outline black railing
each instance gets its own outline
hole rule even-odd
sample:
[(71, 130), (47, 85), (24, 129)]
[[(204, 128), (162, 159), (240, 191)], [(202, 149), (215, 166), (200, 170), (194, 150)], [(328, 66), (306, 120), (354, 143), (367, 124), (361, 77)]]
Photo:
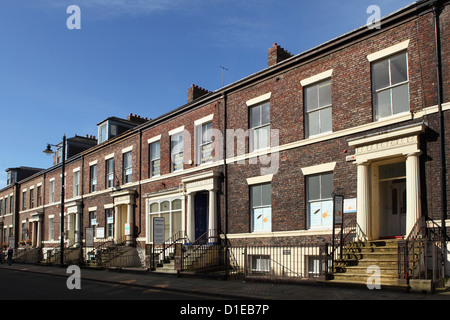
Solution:
[(174, 234), (168, 239), (161, 244), (153, 244), (152, 261), (152, 269), (155, 269), (155, 263), (167, 261), (173, 253), (175, 249), (175, 245), (178, 243), (184, 243), (187, 241), (189, 241), (185, 231), (179, 231)]
[(442, 232), (441, 227), (428, 217), (422, 215), (416, 222), (407, 238), (398, 242), (398, 278), (400, 283), (408, 283), (412, 279), (422, 279), (431, 280), (434, 286), (442, 286), (445, 276), (445, 262), (447, 253), (446, 242), (442, 238)]
[(229, 241), (216, 230), (210, 230), (194, 242), (183, 246), (182, 263), (182, 272), (206, 273), (223, 277), (227, 279), (232, 278), (264, 279), (279, 280), (283, 279), (296, 280), (312, 279), (317, 280), (327, 278), (330, 254), (328, 243), (321, 242), (307, 243), (286, 246), (276, 245), (260, 245), (232, 246)]
[(343, 251), (344, 246), (351, 242), (357, 242), (366, 241), (367, 237), (358, 224), (355, 215), (351, 215), (353, 216), (347, 217), (343, 221), (338, 233), (337, 234), (333, 233), (332, 245), (330, 247), (330, 255), (329, 259), (331, 262), (332, 270), (334, 270), (335, 264), (337, 260), (342, 259)]

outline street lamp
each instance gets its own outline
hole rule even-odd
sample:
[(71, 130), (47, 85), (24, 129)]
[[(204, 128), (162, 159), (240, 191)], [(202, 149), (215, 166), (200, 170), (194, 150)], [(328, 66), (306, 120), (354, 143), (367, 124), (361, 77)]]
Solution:
[[(64, 179), (65, 163), (65, 159), (66, 141), (66, 137), (65, 133), (63, 137), (62, 150), (62, 167), (61, 172), (62, 170), (61, 177), (61, 207), (60, 228), (61, 232), (60, 239), (60, 263), (62, 267), (64, 264), (64, 207), (65, 185)], [(47, 144), (46, 148), (43, 152), (48, 155), (55, 153), (51, 150), (51, 146), (57, 146), (55, 145)]]

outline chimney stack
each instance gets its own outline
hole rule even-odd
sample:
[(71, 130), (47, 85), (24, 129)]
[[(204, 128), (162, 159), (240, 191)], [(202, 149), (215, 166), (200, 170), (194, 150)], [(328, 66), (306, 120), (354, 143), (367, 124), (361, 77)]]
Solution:
[(142, 123), (149, 121), (149, 119), (145, 117), (141, 117), (141, 116), (130, 113), (129, 114), (127, 117), (127, 120), (132, 122), (141, 124)]
[(275, 43), (274, 43), (272, 47), (268, 50), (268, 67), (270, 67), (274, 65), (293, 56), (291, 53), (286, 50)]
[(204, 95), (205, 95), (211, 92), (201, 87), (192, 84), (190, 88), (188, 90), (188, 100), (187, 98), (188, 103), (189, 103)]

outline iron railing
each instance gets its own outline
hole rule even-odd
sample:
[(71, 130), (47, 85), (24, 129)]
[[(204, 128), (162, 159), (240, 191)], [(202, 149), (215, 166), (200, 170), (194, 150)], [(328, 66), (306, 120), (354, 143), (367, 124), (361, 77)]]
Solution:
[(426, 216), (422, 216), (416, 222), (407, 238), (398, 242), (398, 276), (399, 282), (408, 284), (411, 279), (424, 279), (431, 280), (434, 286), (442, 286), (445, 277), (446, 241), (442, 241), (442, 232), (441, 227), (430, 218)]
[(292, 280), (319, 279), (326, 279), (330, 262), (329, 245), (324, 242), (316, 242), (285, 246), (279, 245), (258, 245), (232, 246), (224, 236), (220, 237), (218, 230), (210, 230), (194, 242), (183, 246), (182, 264), (181, 272), (207, 273), (227, 278), (267, 279), (276, 280), (288, 279)]

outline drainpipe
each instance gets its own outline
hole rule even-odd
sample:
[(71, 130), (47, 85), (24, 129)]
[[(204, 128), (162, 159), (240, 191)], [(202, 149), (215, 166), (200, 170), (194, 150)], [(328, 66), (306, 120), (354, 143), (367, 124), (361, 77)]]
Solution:
[(225, 231), (225, 240), (227, 240), (228, 228), (228, 197), (227, 193), (228, 189), (228, 177), (226, 160), (227, 158), (227, 136), (226, 132), (227, 124), (227, 94), (225, 91), (223, 94), (224, 105), (223, 108), (224, 109), (223, 128), (224, 131), (223, 136), (223, 148), (224, 170), (224, 202), (225, 228), (224, 233)]
[(442, 108), (442, 103), (443, 97), (442, 90), (443, 86), (442, 81), (441, 44), (440, 27), (440, 14), (443, 6), (441, 0), (437, 0), (432, 4), (433, 6), (434, 24), (436, 60), (437, 86), (438, 106), (440, 146), (440, 166), (441, 194), (441, 217), (442, 239), (442, 251), (444, 255), (446, 251), (447, 232), (446, 225), (447, 210), (446, 191), (447, 187), (446, 180), (445, 142), (445, 131), (444, 116)]
[(141, 213), (142, 209), (142, 195), (141, 190), (142, 192), (142, 186), (141, 182), (142, 178), (142, 129), (140, 129), (139, 132), (139, 182), (139, 208), (138, 212), (139, 220), (139, 227), (138, 231), (135, 235), (136, 243), (138, 237), (141, 233), (142, 229)]
[(223, 134), (223, 149), (224, 171), (224, 202), (225, 228), (224, 233), (225, 239), (225, 261), (226, 269), (225, 280), (228, 280), (229, 276), (229, 252), (227, 234), (228, 236), (228, 193), (227, 195), (228, 187), (228, 180), (227, 165), (226, 161), (227, 157), (227, 136), (226, 132), (227, 126), (227, 94), (225, 91), (223, 94), (224, 105), (223, 107), (224, 111), (223, 126), (224, 133)]

